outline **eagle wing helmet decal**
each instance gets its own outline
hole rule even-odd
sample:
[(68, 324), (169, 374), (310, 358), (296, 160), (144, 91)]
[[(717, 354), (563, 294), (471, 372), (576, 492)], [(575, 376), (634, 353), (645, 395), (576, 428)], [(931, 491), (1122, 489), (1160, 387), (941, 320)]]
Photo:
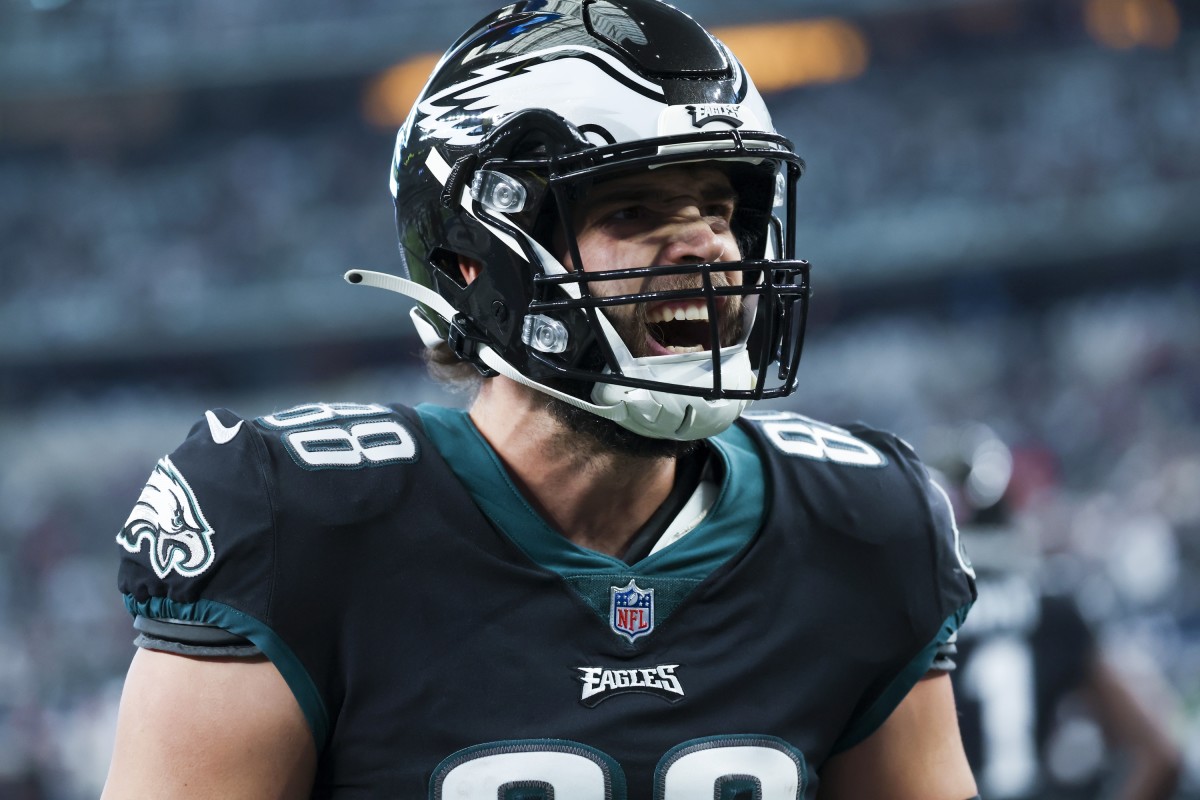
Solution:
[(173, 570), (183, 577), (193, 577), (203, 572), (212, 564), (215, 554), (211, 539), (213, 531), (204, 516), (190, 486), (168, 457), (163, 457), (158, 462), (123, 528), (116, 538), (117, 543), (131, 553), (138, 553), (146, 542), (151, 565), (159, 578), (163, 579)]
[[(635, 139), (654, 135), (656, 131), (633, 131), (628, 129), (630, 119), (657, 119), (665, 104), (661, 87), (639, 76), (611, 55), (593, 48), (563, 45), (517, 56), (473, 71), (471, 78), (431, 95), (414, 108), (415, 125), (426, 135), (456, 146), (475, 144), (484, 136), (478, 118), (485, 113), (495, 121), (529, 107), (531, 97), (538, 97), (538, 104), (593, 130), (601, 130), (599, 145), (622, 139)], [(580, 86), (589, 86), (586, 108), (580, 101)], [(407, 140), (407, 125), (397, 142)], [(631, 109), (643, 108), (642, 113), (631, 113)], [(559, 50), (565, 55), (553, 57)]]

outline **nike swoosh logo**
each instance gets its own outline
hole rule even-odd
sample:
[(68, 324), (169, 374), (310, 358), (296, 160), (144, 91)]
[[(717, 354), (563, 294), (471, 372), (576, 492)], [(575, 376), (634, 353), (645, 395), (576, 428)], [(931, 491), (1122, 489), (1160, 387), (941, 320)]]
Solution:
[(207, 410), (205, 414), (213, 440), (220, 445), (226, 444), (234, 439), (240, 430), (244, 420), (239, 420), (236, 425), (229, 427), (225, 426), (211, 410)]

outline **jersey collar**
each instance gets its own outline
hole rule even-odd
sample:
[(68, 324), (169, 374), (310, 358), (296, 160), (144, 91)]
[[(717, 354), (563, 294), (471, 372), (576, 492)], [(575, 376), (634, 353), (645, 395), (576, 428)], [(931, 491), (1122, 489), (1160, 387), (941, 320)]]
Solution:
[(760, 458), (749, 437), (735, 426), (708, 441), (715, 456), (724, 462), (710, 510), (696, 527), (672, 543), (630, 566), (617, 558), (576, 545), (552, 529), (517, 490), (499, 458), (463, 410), (422, 403), (416, 410), (428, 436), (482, 511), (504, 535), (536, 563), (565, 577), (619, 573), (636, 576), (702, 579), (744, 547), (760, 528), (764, 514), (764, 473)]

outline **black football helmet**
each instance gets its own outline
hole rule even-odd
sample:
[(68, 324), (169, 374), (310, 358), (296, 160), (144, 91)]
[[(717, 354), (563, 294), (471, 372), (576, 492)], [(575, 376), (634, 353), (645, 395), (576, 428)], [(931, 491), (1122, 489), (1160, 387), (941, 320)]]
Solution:
[[(412, 315), (426, 345), (444, 341), (487, 374), (500, 373), (648, 437), (687, 440), (716, 434), (733, 422), (750, 401), (794, 392), (807, 309), (809, 264), (794, 259), (795, 189), (804, 167), (789, 141), (774, 130), (766, 107), (743, 67), (726, 47), (686, 14), (658, 0), (522, 0), (490, 14), (465, 33), (442, 57), (397, 137), (391, 176), (401, 253), (409, 279), (358, 270), (347, 273), (347, 280), (396, 290), (421, 302)], [(576, 241), (571, 212), (594, 184), (612, 177), (693, 161), (722, 166), (739, 198), (731, 226), (739, 244), (741, 261), (715, 263), (647, 264), (635, 269), (587, 270)], [(615, 305), (656, 305), (666, 301), (697, 307), (690, 336), (708, 344), (665, 355), (634, 357), (603, 311)], [(720, 342), (720, 307), (735, 294), (744, 310), (736, 341)], [(612, 295), (595, 289), (598, 282), (633, 279), (644, 289), (635, 294)], [(463, 258), (479, 263), (482, 272), (468, 284), (458, 267)], [(713, 280), (717, 273), (741, 272), (739, 282)], [(669, 337), (670, 321), (655, 327), (655, 337)]]
[(963, 545), (981, 574), (1021, 572), (1031, 574), (1038, 569), (1040, 562), (1039, 548), (1031, 533), (1018, 524), (1014, 508), (1013, 485), (1015, 465), (1013, 451), (991, 426), (982, 422), (970, 422), (955, 426), (934, 428), (927, 435), (922, 450), (922, 457), (936, 485), (944, 491), (952, 507)]

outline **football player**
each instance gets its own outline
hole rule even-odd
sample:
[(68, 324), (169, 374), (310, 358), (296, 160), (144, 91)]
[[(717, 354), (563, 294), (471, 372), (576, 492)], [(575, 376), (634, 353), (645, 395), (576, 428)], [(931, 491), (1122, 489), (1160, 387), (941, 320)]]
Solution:
[(419, 302), (411, 314), (439, 369), (466, 368), (477, 383), (470, 409), (318, 401), (251, 419), (209, 410), (178, 449), (159, 461), (120, 535), (120, 585), (141, 645), (127, 675), (106, 797), (120, 797), (655, 798), (871, 798), (964, 800), (977, 792), (958, 734), (952, 689), (938, 656), (975, 599), (971, 569), (960, 552), (947, 500), (903, 441), (863, 426), (837, 427), (791, 413), (746, 410), (751, 402), (793, 392), (809, 293), (807, 263), (795, 259), (794, 190), (804, 167), (733, 54), (688, 16), (656, 0), (523, 0), (491, 14), (465, 33), (442, 58), (398, 136), (390, 175), (406, 277), (352, 269), (348, 282), (392, 290)]
[[(934, 475), (947, 488), (977, 573), (979, 600), (958, 641), (953, 674), (965, 749), (980, 786), (990, 800), (1021, 800), (1101, 796), (1133, 800), (1162, 800), (1174, 796), (1181, 774), (1181, 755), (1162, 714), (1147, 708), (1137, 688), (1107, 656), (1070, 595), (1043, 589), (1043, 568), (1037, 546), (1017, 529), (1010, 486), (1015, 470), (1013, 453), (989, 426), (977, 423), (941, 433), (929, 447)], [(1081, 706), (1102, 731), (1105, 750), (1103, 774), (1074, 784), (1055, 775), (1049, 753), (1058, 723), (1074, 698), (1082, 700)]]

